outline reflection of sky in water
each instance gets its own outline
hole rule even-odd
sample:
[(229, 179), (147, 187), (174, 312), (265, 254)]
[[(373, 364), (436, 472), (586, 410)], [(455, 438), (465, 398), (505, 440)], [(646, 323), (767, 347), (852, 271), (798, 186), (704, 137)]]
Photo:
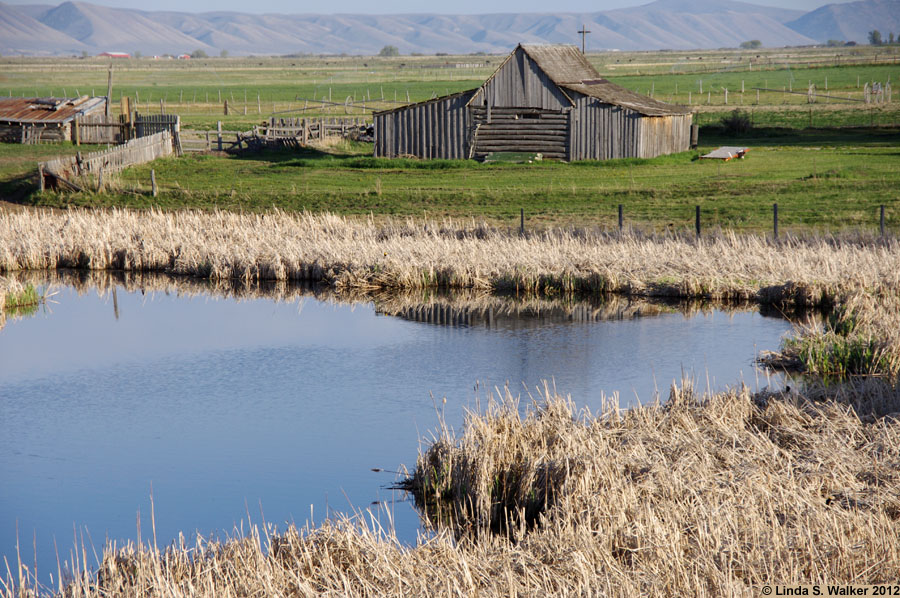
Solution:
[[(393, 496), (381, 487), (394, 479), (369, 469), (414, 466), (420, 438), (437, 426), (432, 397), (447, 397), (447, 423), (459, 429), (464, 408), (507, 380), (516, 392), (551, 379), (578, 404), (599, 408), (601, 392), (620, 391), (623, 404), (651, 400), (657, 385), (665, 398), (669, 384), (684, 372), (697, 374), (699, 388), (706, 388), (707, 371), (714, 390), (743, 380), (754, 388), (757, 383), (752, 361), (758, 350), (776, 348), (789, 323), (751, 313), (669, 314), (632, 320), (497, 329), (446, 327), (375, 315), (374, 307), (337, 305), (306, 299), (303, 304), (192, 298), (118, 291), (119, 320), (114, 319), (112, 299), (62, 289), (50, 313), (9, 322), (0, 334), (0, 555), (15, 561), (15, 525), (30, 558), (33, 532), (37, 534), (39, 566), (55, 563), (54, 536), (67, 559), (73, 526), (86, 526), (99, 552), (105, 538), (134, 538), (137, 511), (141, 509), (145, 539), (149, 536), (149, 496), (152, 483), (159, 540), (167, 543), (180, 531), (227, 532), (248, 515), (260, 522), (260, 505), (268, 522), (307, 521), (313, 504), (316, 520), (329, 508), (345, 512)], [(418, 517), (403, 503), (393, 510), (399, 534), (414, 540)]]

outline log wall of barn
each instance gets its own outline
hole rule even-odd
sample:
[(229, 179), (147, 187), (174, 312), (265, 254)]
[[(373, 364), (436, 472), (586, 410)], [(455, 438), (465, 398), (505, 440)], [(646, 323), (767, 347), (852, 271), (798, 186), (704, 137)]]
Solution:
[(476, 125), (474, 157), (481, 158), (492, 152), (529, 152), (540, 153), (547, 158), (567, 160), (569, 144), (568, 136), (569, 126), (569, 111), (557, 110), (544, 110), (532, 108), (492, 108), (488, 120), (488, 108), (483, 106), (470, 107), (474, 125)]
[(486, 82), (473, 103), (480, 105), (488, 104), (501, 107), (527, 107), (558, 110), (571, 106), (571, 102), (556, 85), (520, 47), (514, 54), (505, 62), (490, 80)]
[(423, 158), (462, 159), (468, 158), (471, 127), (469, 112), (466, 105), (474, 92), (467, 92), (413, 105), (388, 112), (374, 114), (375, 138), (374, 156), (379, 157), (393, 157), (405, 155), (412, 155)]

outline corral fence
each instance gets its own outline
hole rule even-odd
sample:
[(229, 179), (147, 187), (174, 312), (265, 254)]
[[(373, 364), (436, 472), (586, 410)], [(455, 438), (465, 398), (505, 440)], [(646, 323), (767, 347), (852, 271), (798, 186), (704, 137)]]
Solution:
[(175, 154), (178, 150), (174, 136), (167, 129), (148, 136), (130, 140), (119, 146), (105, 150), (83, 154), (79, 153), (71, 157), (63, 157), (38, 164), (40, 190), (51, 189), (83, 191), (93, 182), (97, 191), (103, 187), (103, 177), (133, 165), (142, 164), (163, 157)]
[(285, 118), (271, 117), (265, 124), (254, 126), (250, 131), (231, 131), (222, 129), (222, 122), (218, 120), (216, 131), (184, 131), (180, 138), (184, 152), (223, 151), (287, 147), (294, 149), (306, 146), (315, 141), (334, 137), (355, 139), (364, 141), (372, 139), (372, 124), (360, 118)]

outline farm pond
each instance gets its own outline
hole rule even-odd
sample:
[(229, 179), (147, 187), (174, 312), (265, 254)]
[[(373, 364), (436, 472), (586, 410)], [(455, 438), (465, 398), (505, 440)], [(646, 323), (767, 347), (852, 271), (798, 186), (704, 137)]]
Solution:
[(424, 531), (410, 498), (388, 489), (404, 466), (413, 470), (418, 452), (443, 417), (459, 433), (466, 409), (476, 409), (507, 386), (528, 405), (546, 382), (579, 405), (598, 411), (605, 398), (617, 393), (623, 407), (667, 397), (672, 382), (692, 375), (696, 388), (718, 390), (743, 383), (753, 388), (783, 383), (754, 368), (757, 352), (776, 349), (792, 325), (777, 313), (762, 312), (759, 306), (730, 307), (661, 303), (626, 298), (532, 299), (473, 294), (338, 295), (310, 287), (218, 288), (207, 283), (159, 276), (48, 273), (35, 276), (34, 283), (55, 293), (37, 312), (8, 319), (0, 332), (0, 552), (14, 570), (18, 551), (25, 564), (36, 562), (42, 579), (71, 558), (75, 543), (85, 546), (90, 567), (106, 541), (151, 540), (151, 495), (157, 540), (161, 547), (183, 533), (224, 536), (263, 522), (282, 529), (289, 523), (319, 522), (328, 515), (369, 510), (385, 526), (393, 525), (401, 541), (414, 543)]

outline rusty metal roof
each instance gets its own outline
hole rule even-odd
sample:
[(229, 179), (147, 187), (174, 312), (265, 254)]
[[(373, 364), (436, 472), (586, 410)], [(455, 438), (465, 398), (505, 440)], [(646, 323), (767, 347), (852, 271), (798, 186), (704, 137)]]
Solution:
[(83, 115), (104, 108), (106, 97), (94, 97), (82, 96), (78, 98), (0, 98), (0, 122), (48, 124), (59, 124), (71, 122), (77, 115)]

